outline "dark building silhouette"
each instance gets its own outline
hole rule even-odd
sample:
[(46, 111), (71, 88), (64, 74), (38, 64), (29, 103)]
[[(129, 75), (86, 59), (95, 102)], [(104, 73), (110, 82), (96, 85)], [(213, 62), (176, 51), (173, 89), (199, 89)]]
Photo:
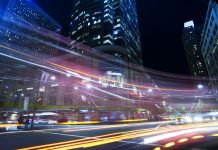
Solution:
[(188, 62), (191, 75), (196, 76), (208, 76), (208, 75), (204, 60), (201, 52), (199, 43), (200, 39), (200, 28), (196, 28), (194, 25), (193, 21), (188, 21), (190, 22), (185, 22), (184, 25), (183, 33), (182, 38), (184, 47), (186, 54), (187, 60)]

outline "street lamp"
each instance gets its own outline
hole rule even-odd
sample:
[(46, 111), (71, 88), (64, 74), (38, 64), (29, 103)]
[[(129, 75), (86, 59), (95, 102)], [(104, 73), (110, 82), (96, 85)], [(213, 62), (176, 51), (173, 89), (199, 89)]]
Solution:
[[(89, 115), (89, 123), (91, 119), (91, 99), (90, 95), (88, 100), (89, 108), (88, 107), (89, 111), (88, 109)], [(92, 85), (91, 84), (87, 84), (86, 87), (87, 89), (91, 89), (92, 87)]]
[(55, 76), (51, 76), (51, 80), (56, 80), (56, 77)]
[(71, 74), (67, 73), (66, 75), (67, 77), (71, 77)]
[(197, 87), (199, 88), (197, 89), (203, 89), (203, 85), (201, 84), (200, 83)]
[(148, 89), (148, 91), (150, 94), (153, 90), (152, 89)]

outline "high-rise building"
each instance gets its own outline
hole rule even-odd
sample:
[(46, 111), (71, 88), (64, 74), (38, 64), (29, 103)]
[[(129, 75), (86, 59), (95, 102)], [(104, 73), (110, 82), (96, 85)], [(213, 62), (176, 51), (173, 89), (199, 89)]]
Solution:
[(184, 23), (183, 35), (182, 36), (183, 44), (186, 54), (187, 59), (189, 66), (189, 68), (191, 75), (196, 76), (208, 76), (207, 71), (205, 64), (200, 48), (200, 36), (198, 28), (195, 27), (193, 21), (189, 21)]
[(217, 81), (218, 73), (218, 5), (215, 1), (211, 0), (210, 0), (205, 20), (204, 27), (202, 32), (201, 45), (201, 50), (205, 61), (209, 76), (211, 80), (212, 85), (216, 94), (218, 94), (218, 79)]
[[(61, 26), (45, 12), (32, 0), (9, 0), (8, 4), (4, 14), (1, 18), (2, 18), (0, 23), (1, 27), (0, 31), (1, 41), (0, 41), (3, 45), (13, 47), (15, 44), (17, 49), (21, 46), (20, 51), (31, 54), (35, 55), (44, 54), (55, 55), (58, 53), (55, 49), (44, 45), (43, 42), (53, 42), (55, 41), (55, 33), (61, 33)], [(49, 37), (53, 36), (54, 37), (53, 41)], [(49, 32), (46, 35), (45, 32)]]
[[(10, 0), (4, 9), (4, 13), (0, 13), (0, 50), (1, 54), (0, 57), (1, 63), (0, 67), (2, 71), (2, 76), (9, 76), (13, 77), (12, 80), (2, 79), (0, 84), (5, 85), (6, 89), (0, 89), (0, 100), (6, 101), (15, 100), (14, 95), (17, 99), (20, 95), (20, 98), (24, 98), (24, 95), (30, 97), (30, 101), (36, 100), (36, 96), (38, 92), (40, 86), (38, 82), (32, 82), (32, 81), (41, 79), (40, 78), (42, 68), (40, 69), (31, 65), (17, 61), (7, 57), (15, 58), (19, 58), (33, 62), (32, 57), (41, 58), (47, 58), (47, 56), (55, 56), (59, 54), (59, 50), (49, 45), (53, 45), (58, 43), (58, 39), (57, 33), (61, 33), (61, 26), (54, 20), (35, 3), (34, 0)], [(21, 78), (22, 80), (17, 81), (18, 78)], [(2, 56), (2, 54), (6, 55), (9, 57)], [(31, 81), (25, 82), (31, 78)], [(3, 99), (7, 96), (7, 99)]]
[[(135, 0), (73, 0), (71, 20), (70, 26), (69, 37), (72, 39), (90, 46), (95, 47), (101, 46), (99, 50), (123, 59), (133, 63), (142, 64), (141, 53), (140, 35), (139, 32), (137, 15), (136, 8), (136, 4)], [(109, 45), (109, 47), (106, 46), (106, 51), (101, 47), (106, 45)], [(114, 48), (110, 46), (115, 46)]]

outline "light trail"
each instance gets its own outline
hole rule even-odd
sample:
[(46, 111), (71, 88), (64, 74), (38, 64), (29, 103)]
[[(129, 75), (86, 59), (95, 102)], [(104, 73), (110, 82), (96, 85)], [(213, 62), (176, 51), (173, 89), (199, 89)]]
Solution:
[[(51, 63), (52, 65), (57, 66), (66, 70), (74, 71), (74, 72), (82, 74), (87, 76), (92, 77), (96, 79), (101, 79), (100, 77), (90, 74), (83, 72), (67, 67), (54, 63)], [(158, 88), (158, 90), (168, 91), (183, 92), (195, 92), (198, 90), (181, 90), (177, 89), (165, 88)], [(155, 87), (145, 86), (138, 85), (134, 84), (124, 83), (125, 85), (139, 87), (137, 88), (150, 89), (156, 90), (156, 89)], [(121, 83), (113, 80), (103, 79), (110, 82)]]
[[(98, 83), (98, 80), (103, 78), (98, 77), (100, 76), (98, 76), (90, 74), (77, 70), (64, 66), (48, 61), (48, 63), (54, 66), (64, 69), (65, 71), (67, 70), (82, 74), (83, 75), (97, 79), (96, 83)], [(196, 90), (183, 90), (167, 88), (158, 88), (158, 90), (167, 91), (182, 92), (196, 92)], [(0, 53), (4, 56), (5, 56), (21, 61), (34, 65), (44, 68), (48, 69), (48, 67), (34, 63), (29, 62), (12, 56), (6, 55), (2, 53)], [(125, 85), (130, 86), (134, 86), (138, 88), (149, 89), (157, 90), (155, 87), (145, 86), (138, 85), (134, 84), (124, 83)], [(0, 47), (10, 50), (12, 50), (13, 51), (21, 54), (24, 55), (34, 58), (33, 56), (25, 54), (14, 49), (1, 45), (0, 46)], [(115, 80), (103, 79), (105, 80), (109, 82), (121, 83), (122, 82), (113, 81)]]
[(50, 150), (54, 149), (59, 150), (67, 150), (81, 148), (85, 148), (97, 146), (115, 142), (121, 141), (123, 140), (136, 138), (146, 136), (150, 136), (152, 135), (166, 133), (170, 131), (171, 132), (181, 130), (185, 130), (183, 131), (190, 129), (190, 130), (194, 128), (200, 128), (198, 127), (204, 128), (208, 127), (217, 126), (218, 124), (217, 122), (213, 123), (202, 123), (198, 124), (182, 125), (177, 126), (173, 127), (161, 127), (157, 129), (158, 128), (147, 129), (131, 130), (133, 131), (120, 132), (102, 135), (98, 136), (90, 137), (74, 140), (62, 142), (58, 142), (56, 143), (43, 145), (30, 147), (28, 148), (22, 148), (17, 150), (32, 150), (36, 149), (43, 150)]
[(4, 128), (13, 127), (21, 126), (21, 124), (0, 124), (0, 128)]
[[(85, 80), (93, 84), (92, 86), (93, 93), (85, 92), (85, 94), (96, 100), (91, 99), (92, 103), (97, 108), (101, 106), (98, 102), (102, 101), (107, 101), (115, 104), (116, 100), (116, 107), (129, 107), (129, 103), (135, 107), (139, 108), (138, 104), (144, 104), (139, 107), (146, 108), (145, 103), (161, 104), (163, 96), (167, 95), (171, 96), (170, 99), (178, 98), (189, 99), (194, 98), (192, 99), (201, 98), (214, 98), (218, 97), (212, 93), (210, 88), (207, 92), (206, 89), (200, 90), (193, 86), (192, 87), (192, 82), (200, 79), (203, 81), (207, 81), (208, 79), (203, 77), (201, 78), (196, 78), (188, 76), (183, 76), (170, 74), (141, 67), (118, 59), (112, 56), (106, 55), (98, 51), (77, 42), (69, 39), (43, 28), (39, 30), (36, 29), (25, 20), (15, 19), (12, 23), (10, 19), (3, 20), (3, 24), (1, 24), (0, 29), (6, 31), (8, 28), (7, 23), (15, 27), (10, 30), (11, 33), (23, 39), (29, 39), (33, 44), (38, 43), (42, 46), (39, 51), (48, 51), (52, 50), (62, 52), (66, 55), (55, 57), (46, 55), (46, 57), (40, 58), (40, 56), (45, 56), (45, 53), (38, 52), (30, 42), (21, 42), (18, 40), (10, 40), (6, 37), (5, 32), (1, 32), (1, 35), (4, 42), (0, 43), (1, 51), (0, 55), (41, 68), (51, 73), (59, 73), (66, 82), (58, 82), (66, 85), (73, 86), (74, 83), (83, 87), (86, 83), (79, 82), (74, 80)], [(105, 77), (104, 76), (106, 72), (103, 68), (113, 68), (119, 68), (118, 73), (124, 76), (123, 81), (116, 79)], [(113, 83), (114, 85), (113, 89), (103, 87), (104, 81), (108, 84)], [(21, 80), (23, 79), (18, 77), (12, 78), (6, 78), (8, 80)], [(8, 41), (10, 46), (1, 45)], [(63, 78), (68, 75), (73, 78), (67, 79)], [(24, 34), (21, 29), (30, 33), (28, 34)], [(39, 35), (39, 38), (35, 38), (33, 35)], [(83, 105), (86, 104), (83, 102), (77, 102)], [(164, 108), (160, 107), (157, 109), (161, 110)], [(15, 30), (17, 26), (19, 30)], [(155, 105), (157, 107), (163, 105)], [(96, 64), (93, 66), (93, 62)], [(35, 83), (35, 80), (31, 81)], [(116, 86), (121, 85), (123, 86)]]
[[(62, 69), (68, 70), (85, 75), (90, 76), (88, 77), (93, 77), (99, 80), (100, 78), (97, 76), (91, 75), (74, 69), (63, 66), (60, 65), (55, 63), (51, 63), (49, 60), (48, 63), (50, 63), (55, 66), (58, 66), (60, 68), (64, 68)], [(36, 63), (34, 63), (17, 58), (12, 56), (6, 55), (1, 53), (2, 55), (21, 61), (44, 68), (59, 72), (60, 73), (65, 73), (62, 71), (56, 70), (52, 68), (42, 65), (40, 65)], [(131, 102), (136, 102), (139, 100), (130, 99), (125, 97), (119, 96), (121, 95), (114, 94), (110, 92), (108, 92), (104, 90), (100, 89), (96, 87), (94, 87), (95, 89), (107, 94), (120, 98), (124, 100), (127, 100)], [(165, 90), (169, 91), (167, 90), (184, 92), (190, 91), (188, 92), (193, 92), (193, 90), (180, 90), (168, 89), (164, 89), (158, 88), (158, 90)], [(33, 56), (28, 55), (11, 48), (9, 48), (5, 46), (0, 45), (0, 47), (2, 47), (13, 51), (18, 52), (21, 54), (28, 56), (33, 57)], [(151, 87), (135, 85), (136, 84), (132, 84), (124, 83), (129, 86), (133, 86), (143, 88), (147, 88), (154, 89), (156, 88)], [(86, 77), (76, 75), (76, 77), (79, 77), (83, 79), (86, 79)], [(94, 81), (94, 82), (98, 83), (98, 81)], [(112, 80), (107, 80), (110, 81), (112, 82)], [(159, 102), (154, 102), (157, 103), (161, 103)], [(74, 75), (73, 73), (72, 75)], [(90, 80), (92, 81), (94, 80)], [(120, 83), (119, 81), (118, 83)], [(152, 103), (154, 103), (153, 101)], [(68, 72), (69, 74), (69, 71)]]

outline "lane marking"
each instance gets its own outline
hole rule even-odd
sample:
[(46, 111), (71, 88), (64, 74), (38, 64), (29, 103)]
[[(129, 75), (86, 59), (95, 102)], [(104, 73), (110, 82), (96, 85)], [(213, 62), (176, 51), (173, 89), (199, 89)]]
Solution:
[[(203, 123), (201, 124), (181, 125), (174, 128), (172, 126), (170, 127), (162, 127), (158, 129), (152, 129), (136, 130), (124, 132), (126, 134), (124, 134), (121, 132), (112, 134), (108, 134), (100, 136), (85, 138), (80, 139), (76, 140), (69, 141), (56, 143), (43, 145), (39, 146), (31, 147), (25, 149), (25, 148), (22, 150), (35, 149), (42, 148), (42, 150), (50, 150), (54, 149), (58, 150), (64, 150), (78, 148), (84, 148), (96, 146), (104, 144), (106, 144), (119, 141), (126, 139), (128, 139), (145, 136), (148, 135), (159, 134), (165, 132), (174, 131), (172, 130), (177, 130), (200, 127), (214, 126), (218, 124), (216, 123)], [(113, 135), (112, 136), (112, 137), (109, 136)], [(53, 146), (55, 147), (50, 147)]]

